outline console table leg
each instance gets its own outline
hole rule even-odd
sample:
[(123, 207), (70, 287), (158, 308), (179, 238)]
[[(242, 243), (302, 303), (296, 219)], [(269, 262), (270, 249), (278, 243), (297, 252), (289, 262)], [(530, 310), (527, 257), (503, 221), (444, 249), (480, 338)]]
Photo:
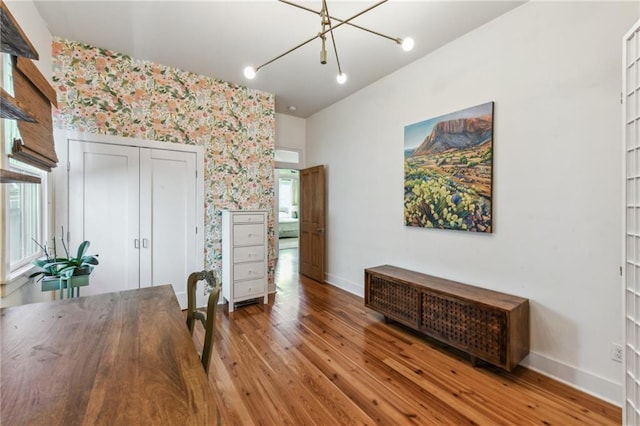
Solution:
[(473, 356), (470, 357), (471, 361), (471, 365), (475, 368), (478, 367), (479, 361), (479, 359), (477, 357)]

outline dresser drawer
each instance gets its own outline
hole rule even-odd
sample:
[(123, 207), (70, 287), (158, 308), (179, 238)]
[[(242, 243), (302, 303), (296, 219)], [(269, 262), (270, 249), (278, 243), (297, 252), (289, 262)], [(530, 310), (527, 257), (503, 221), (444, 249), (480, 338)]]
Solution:
[(233, 263), (239, 263), (253, 261), (261, 261), (264, 259), (265, 249), (264, 245), (257, 246), (237, 247), (233, 249)]
[(264, 226), (261, 224), (244, 224), (240, 225), (234, 225), (234, 231), (233, 242), (234, 246), (243, 245), (259, 245), (264, 244)]
[(234, 275), (234, 281), (261, 278), (265, 276), (265, 262), (250, 262), (248, 263), (235, 264), (233, 267)]
[(249, 296), (255, 295), (256, 297), (263, 296), (266, 290), (266, 279), (263, 278), (259, 279), (240, 282), (234, 284), (234, 298), (237, 299)]
[(263, 223), (264, 221), (264, 215), (260, 214), (235, 214), (233, 217), (233, 223)]

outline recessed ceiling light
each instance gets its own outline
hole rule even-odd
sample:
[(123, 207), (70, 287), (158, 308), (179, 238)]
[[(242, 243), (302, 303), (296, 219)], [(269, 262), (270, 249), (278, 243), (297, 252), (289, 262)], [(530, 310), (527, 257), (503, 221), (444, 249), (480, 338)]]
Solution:
[(298, 109), (294, 106), (292, 105), (288, 107), (288, 110), (292, 112), (297, 110)]

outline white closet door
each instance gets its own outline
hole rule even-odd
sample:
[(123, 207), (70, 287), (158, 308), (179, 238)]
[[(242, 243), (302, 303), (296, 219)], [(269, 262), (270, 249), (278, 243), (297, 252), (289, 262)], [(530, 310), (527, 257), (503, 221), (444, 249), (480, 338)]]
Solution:
[(624, 148), (625, 180), (625, 259), (624, 277), (625, 283), (625, 368), (623, 424), (630, 425), (640, 425), (640, 20), (623, 40), (623, 115), (625, 143)]
[[(164, 150), (69, 140), (69, 219), (70, 245), (74, 250), (83, 239), (91, 241), (90, 254), (98, 253), (100, 264), (92, 275), (90, 285), (81, 289), (83, 296), (157, 285), (172, 284), (181, 307), (187, 308), (186, 284), (188, 275), (198, 269), (199, 261), (196, 234), (197, 213), (201, 207), (197, 205), (196, 153)], [(203, 303), (205, 294), (199, 294), (199, 304)]]
[[(138, 249), (134, 247), (135, 240), (139, 238), (139, 149), (135, 148), (69, 140), (69, 216), (70, 250), (75, 250), (83, 240), (90, 240), (89, 254), (99, 254), (100, 265), (93, 272), (90, 285), (81, 289), (81, 296), (138, 288), (139, 278)], [(58, 254), (62, 253), (59, 228), (56, 233)]]
[(140, 282), (141, 287), (166, 284), (172, 284), (181, 306), (186, 307), (187, 300), (186, 285), (188, 275), (196, 270), (196, 220), (197, 216), (196, 195), (196, 153), (150, 149), (141, 149), (141, 212), (140, 227), (142, 246), (140, 253), (141, 257)]

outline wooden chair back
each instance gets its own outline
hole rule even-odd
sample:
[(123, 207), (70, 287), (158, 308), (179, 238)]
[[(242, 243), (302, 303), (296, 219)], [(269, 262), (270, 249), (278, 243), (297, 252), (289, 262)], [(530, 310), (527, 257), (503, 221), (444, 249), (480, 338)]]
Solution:
[[(216, 312), (220, 294), (220, 286), (212, 270), (191, 273), (188, 278), (187, 289), (188, 297), (187, 318), (186, 322), (190, 332), (193, 336), (194, 326), (196, 321), (201, 321), (205, 331), (205, 336), (201, 359), (204, 369), (208, 372), (209, 365), (212, 351), (215, 332), (215, 326)], [(207, 304), (206, 314), (196, 309), (196, 297), (197, 285), (199, 281), (205, 281), (211, 290), (209, 296)]]

